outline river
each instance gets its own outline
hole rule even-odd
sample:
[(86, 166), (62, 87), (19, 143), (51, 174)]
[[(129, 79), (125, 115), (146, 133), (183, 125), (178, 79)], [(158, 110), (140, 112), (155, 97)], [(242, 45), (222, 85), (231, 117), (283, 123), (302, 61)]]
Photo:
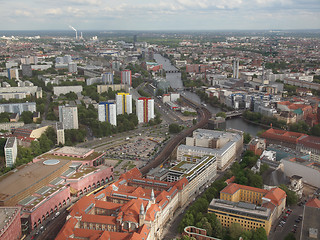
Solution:
[[(249, 135), (256, 136), (259, 131), (263, 130), (264, 129), (259, 126), (255, 125), (245, 122), (241, 117), (237, 117), (237, 118), (228, 119), (226, 122), (226, 127), (228, 128), (232, 128), (240, 130), (251, 134)], [(166, 78), (170, 83), (171, 87), (175, 89), (181, 89), (183, 88), (183, 84), (181, 78), (181, 73), (166, 73)], [(155, 54), (154, 57), (157, 63), (162, 64), (164, 69), (168, 71), (169, 70), (176, 70), (175, 66), (172, 65), (169, 59), (165, 58), (159, 54)], [(201, 100), (200, 100), (199, 96), (192, 92), (186, 91), (181, 91), (180, 93), (185, 97), (193, 101), (194, 102), (201, 104)], [(207, 105), (206, 108), (213, 114), (215, 114), (221, 111), (221, 109), (216, 107), (214, 107)]]

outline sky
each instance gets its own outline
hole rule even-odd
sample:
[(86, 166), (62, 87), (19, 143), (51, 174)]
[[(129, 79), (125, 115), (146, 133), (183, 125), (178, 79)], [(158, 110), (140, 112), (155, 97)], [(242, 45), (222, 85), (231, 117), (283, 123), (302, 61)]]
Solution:
[(259, 30), (282, 29), (320, 29), (320, 0), (0, 0), (0, 30), (67, 30), (69, 24), (79, 30)]

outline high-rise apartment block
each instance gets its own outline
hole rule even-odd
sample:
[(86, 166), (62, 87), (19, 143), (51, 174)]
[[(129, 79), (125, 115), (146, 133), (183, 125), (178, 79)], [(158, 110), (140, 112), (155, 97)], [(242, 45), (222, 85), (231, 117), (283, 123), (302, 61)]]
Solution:
[(65, 137), (63, 123), (61, 122), (57, 122), (56, 125), (57, 140), (57, 144), (63, 144), (64, 146), (65, 142)]
[(63, 123), (64, 130), (65, 129), (78, 129), (78, 114), (77, 107), (75, 106), (59, 106), (59, 121)]
[(5, 153), (6, 167), (11, 167), (15, 164), (17, 155), (17, 141), (16, 137), (9, 137), (6, 142), (4, 149)]
[(106, 85), (110, 85), (114, 83), (113, 80), (113, 74), (109, 72), (105, 72), (107, 73), (103, 73), (102, 76), (102, 83)]
[(19, 75), (18, 70), (17, 68), (11, 68), (7, 69), (7, 75), (9, 79), (19, 79)]
[(132, 113), (132, 95), (131, 95), (128, 93), (118, 93), (116, 96), (117, 116), (118, 115), (126, 113), (128, 114)]
[(121, 83), (124, 84), (131, 86), (132, 86), (132, 81), (131, 70), (125, 70), (121, 71)]
[(68, 72), (71, 73), (77, 73), (77, 64), (73, 62), (69, 63), (68, 64)]
[(233, 78), (234, 78), (238, 79), (239, 77), (239, 61), (240, 60), (237, 59), (233, 60)]
[(112, 101), (113, 102), (110, 101), (106, 102), (100, 102), (98, 108), (98, 117), (99, 121), (103, 122), (107, 121), (108, 122), (112, 125), (116, 126), (117, 125), (116, 116), (116, 104)]
[(22, 75), (28, 77), (32, 77), (32, 69), (30, 64), (22, 64)]
[(146, 123), (150, 121), (150, 120), (154, 118), (154, 99), (144, 97), (140, 97), (136, 102), (136, 113), (138, 118), (138, 122), (141, 123)]

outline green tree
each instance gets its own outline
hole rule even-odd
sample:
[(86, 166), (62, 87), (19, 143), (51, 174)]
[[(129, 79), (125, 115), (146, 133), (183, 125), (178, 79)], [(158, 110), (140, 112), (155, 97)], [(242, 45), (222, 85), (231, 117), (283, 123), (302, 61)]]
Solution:
[(221, 117), (226, 118), (226, 113), (224, 112), (218, 112), (216, 115), (216, 117)]
[(298, 197), (296, 193), (290, 190), (289, 190), (287, 186), (283, 184), (279, 185), (279, 187), (280, 188), (286, 192), (287, 198), (286, 196), (286, 201), (287, 205), (292, 205), (297, 204), (298, 200)]
[(265, 229), (262, 227), (259, 228), (254, 231), (253, 232), (252, 236), (252, 240), (267, 240), (267, 235)]
[(23, 113), (22, 111), (20, 118), (25, 124), (29, 124), (33, 122), (33, 113), (29, 111), (24, 111)]
[(293, 233), (289, 233), (289, 235), (288, 233), (284, 239), (285, 240), (296, 240), (295, 235)]
[(314, 125), (310, 130), (310, 133), (311, 135), (320, 137), (320, 124), (316, 124), (318, 125)]
[(172, 134), (179, 133), (183, 128), (184, 127), (177, 125), (179, 124), (173, 123), (169, 125), (169, 132)]
[(244, 133), (243, 138), (245, 139), (242, 141), (246, 144), (248, 144), (251, 140), (251, 135), (248, 133)]
[(236, 240), (238, 240), (243, 230), (242, 229), (241, 225), (238, 223), (232, 223), (229, 228), (230, 235), (231, 239)]

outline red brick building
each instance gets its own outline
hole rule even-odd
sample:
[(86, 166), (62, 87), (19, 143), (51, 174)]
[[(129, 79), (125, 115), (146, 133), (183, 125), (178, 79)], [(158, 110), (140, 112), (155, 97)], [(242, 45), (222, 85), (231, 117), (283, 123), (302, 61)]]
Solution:
[(20, 208), (18, 207), (0, 207), (0, 240), (17, 240), (21, 238), (21, 229), (20, 212)]

